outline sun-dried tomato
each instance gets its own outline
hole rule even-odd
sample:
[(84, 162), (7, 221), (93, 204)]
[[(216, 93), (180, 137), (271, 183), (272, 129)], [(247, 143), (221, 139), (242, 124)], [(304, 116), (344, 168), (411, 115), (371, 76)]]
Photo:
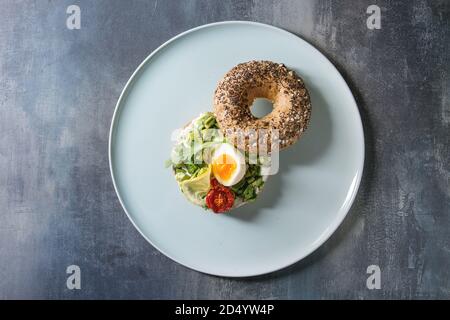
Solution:
[(234, 203), (234, 194), (229, 188), (219, 184), (216, 179), (211, 179), (211, 188), (207, 195), (205, 200), (208, 207), (216, 213), (222, 213), (230, 210)]

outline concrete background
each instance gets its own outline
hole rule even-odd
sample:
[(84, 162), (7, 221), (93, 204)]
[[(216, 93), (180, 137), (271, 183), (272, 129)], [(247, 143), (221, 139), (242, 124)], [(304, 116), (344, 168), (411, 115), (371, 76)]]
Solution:
[[(0, 298), (262, 298), (350, 298), (354, 299), (391, 298), (450, 298), (450, 1), (259, 1), (46, 1), (0, 0)], [(359, 105), (364, 124), (367, 147), (365, 172), (357, 199), (344, 223), (327, 243), (306, 259), (287, 269), (270, 275), (249, 279), (227, 279), (204, 275), (176, 264), (158, 252), (141, 237), (128, 220), (117, 200), (109, 174), (107, 150), (108, 131), (114, 107), (122, 88), (134, 70), (147, 55), (163, 42), (183, 31), (202, 24), (225, 20), (249, 20), (272, 24), (297, 34), (316, 46), (335, 63), (350, 85)], [(82, 290), (66, 289), (66, 266), (78, 264), (82, 272)], [(81, 30), (66, 29), (66, 7), (75, 3), (81, 7)], [(375, 263), (381, 267), (381, 290), (366, 289), (366, 267)], [(381, 7), (381, 30), (368, 30), (366, 9), (371, 3)]]

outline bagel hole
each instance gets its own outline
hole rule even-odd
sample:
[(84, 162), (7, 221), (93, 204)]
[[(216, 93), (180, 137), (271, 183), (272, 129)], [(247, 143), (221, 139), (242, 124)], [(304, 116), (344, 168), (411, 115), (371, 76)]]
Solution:
[(273, 110), (273, 103), (271, 100), (264, 98), (255, 98), (252, 105), (250, 108), (251, 113), (254, 117), (258, 118), (262, 118), (266, 116), (272, 112)]

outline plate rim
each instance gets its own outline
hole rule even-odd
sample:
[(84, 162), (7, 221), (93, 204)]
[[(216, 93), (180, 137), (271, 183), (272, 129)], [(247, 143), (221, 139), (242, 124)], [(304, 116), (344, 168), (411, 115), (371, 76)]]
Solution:
[[(149, 54), (138, 66), (127, 81), (120, 94), (114, 109), (109, 132), (108, 145), (108, 157), (110, 173), (116, 195), (123, 210), (134, 227), (146, 241), (161, 253), (173, 261), (189, 269), (206, 274), (216, 276), (230, 278), (234, 278), (255, 277), (275, 272), (289, 267), (302, 260), (314, 252), (326, 242), (327, 242), (339, 227), (347, 216), (353, 204), (359, 189), (364, 169), (365, 157), (365, 138), (361, 115), (355, 98), (348, 84), (332, 61), (313, 45), (309, 42), (301, 37), (287, 30), (269, 24), (251, 21), (239, 20), (228, 20), (205, 24), (189, 29), (174, 36), (160, 45)], [(251, 25), (270, 29), (287, 35), (303, 42), (319, 55), (326, 59), (338, 74), (338, 78), (344, 85), (353, 102), (353, 106), (356, 112), (358, 120), (358, 128), (361, 138), (360, 148), (362, 155), (357, 171), (355, 185), (348, 200), (346, 201), (344, 206), (338, 210), (344, 213), (336, 217), (332, 225), (302, 254), (275, 268), (271, 267), (265, 271), (254, 273), (240, 273), (236, 272), (222, 273), (216, 273), (184, 263), (180, 261), (160, 248), (146, 236), (130, 215), (119, 192), (114, 173), (112, 155), (112, 144), (115, 127), (120, 111), (120, 107), (128, 91), (136, 77), (147, 63), (160, 51), (171, 43), (191, 33), (204, 29), (221, 25), (231, 25)]]

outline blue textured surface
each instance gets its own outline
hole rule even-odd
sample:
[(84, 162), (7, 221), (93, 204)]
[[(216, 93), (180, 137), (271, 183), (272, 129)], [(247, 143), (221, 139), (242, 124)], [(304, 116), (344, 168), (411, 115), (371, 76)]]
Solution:
[[(328, 1), (112, 1), (5, 1), (1, 1), (0, 39), (0, 298), (406, 298), (450, 298), (450, 134), (450, 6), (448, 1), (376, 2), (382, 9), (382, 30), (367, 30), (365, 11), (370, 2), (352, 1), (345, 4)], [(111, 117), (120, 92), (132, 72), (151, 51), (174, 35), (198, 25), (221, 20), (250, 20), (273, 24), (300, 35), (315, 45), (336, 64), (350, 85), (360, 107), (366, 135), (366, 167), (360, 191), (353, 207), (344, 223), (327, 243), (307, 259), (281, 272), (257, 278), (234, 280), (208, 276), (184, 268), (160, 254), (141, 237), (124, 215), (114, 192), (108, 168), (107, 141)], [(66, 289), (66, 266), (79, 264), (82, 274), (82, 290)], [(382, 281), (381, 290), (367, 290), (366, 285), (366, 267), (372, 264), (380, 265)], [(81, 30), (66, 29), (66, 7), (77, 3), (81, 9)]]

